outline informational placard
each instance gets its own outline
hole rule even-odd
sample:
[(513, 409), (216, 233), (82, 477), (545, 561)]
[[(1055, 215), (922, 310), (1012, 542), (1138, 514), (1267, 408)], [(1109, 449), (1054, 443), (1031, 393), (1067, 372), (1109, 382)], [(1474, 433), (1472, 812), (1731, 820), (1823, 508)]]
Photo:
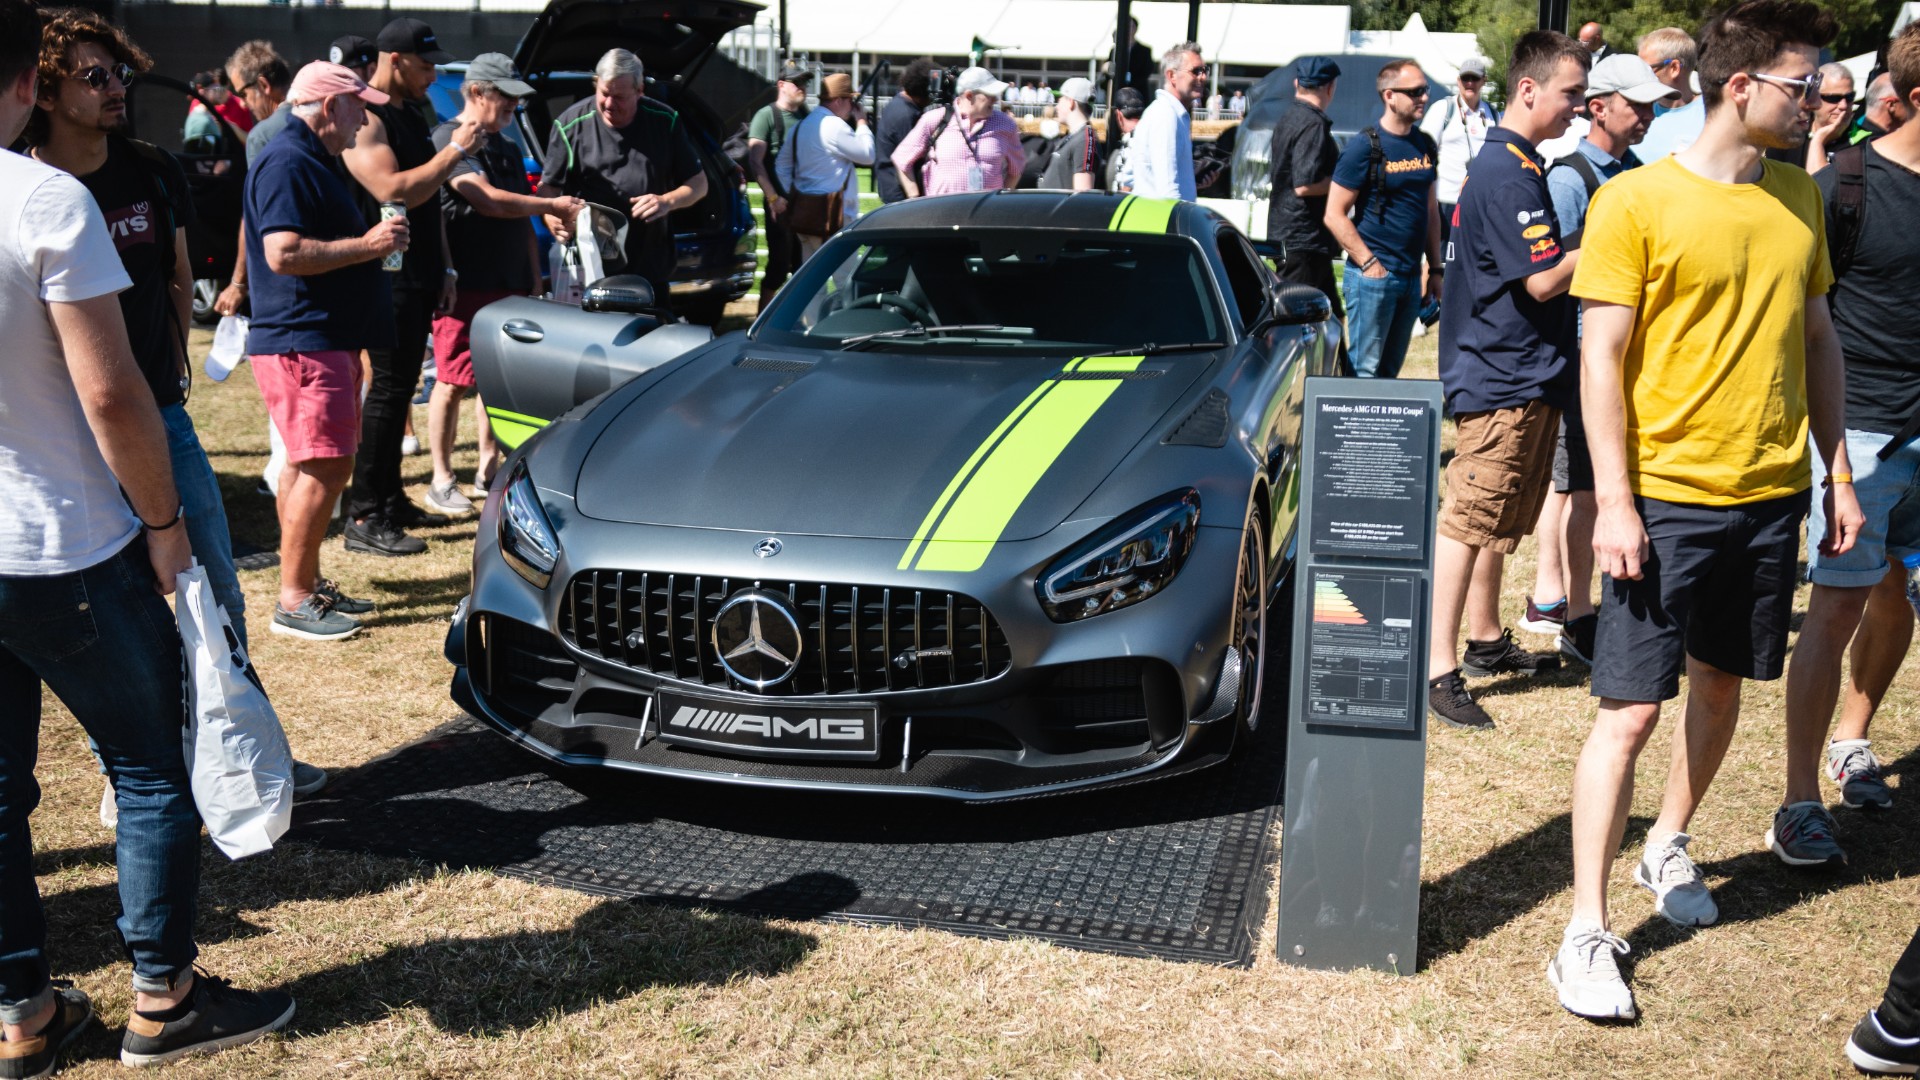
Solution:
[(1426, 664), (1439, 464), (1441, 386), (1432, 381), (1312, 377), (1305, 382), (1298, 561), (1293, 571), (1294, 606), (1278, 950), (1283, 962), (1320, 969), (1366, 968), (1411, 975), (1417, 962), (1426, 721)]
[(1429, 450), (1436, 410), (1424, 399), (1388, 400), (1329, 396), (1318, 399), (1313, 409), (1315, 455), (1310, 465), (1317, 482), (1315, 516), (1309, 542), (1313, 556), (1423, 560), (1426, 546), (1425, 526), (1432, 497), (1433, 480)]
[(1415, 731), (1423, 702), (1418, 691), (1416, 650), (1424, 650), (1426, 642), (1417, 634), (1424, 581), (1415, 571), (1312, 567), (1308, 569), (1311, 601), (1305, 699), (1307, 723), (1335, 723)]

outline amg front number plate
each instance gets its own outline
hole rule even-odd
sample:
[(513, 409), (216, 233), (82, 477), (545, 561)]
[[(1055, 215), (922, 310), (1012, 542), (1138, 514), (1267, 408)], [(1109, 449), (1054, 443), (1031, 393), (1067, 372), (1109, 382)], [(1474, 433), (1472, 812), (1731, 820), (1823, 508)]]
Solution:
[(660, 738), (666, 742), (715, 748), (754, 755), (877, 760), (879, 755), (877, 711), (870, 707), (825, 707), (751, 703), (695, 698), (661, 690), (657, 695)]

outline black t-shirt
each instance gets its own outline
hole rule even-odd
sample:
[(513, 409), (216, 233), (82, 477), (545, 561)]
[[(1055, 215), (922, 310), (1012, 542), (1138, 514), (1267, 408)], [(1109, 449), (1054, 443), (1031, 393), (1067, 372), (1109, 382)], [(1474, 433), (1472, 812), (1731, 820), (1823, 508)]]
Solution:
[[(439, 194), (453, 267), (459, 274), (459, 288), (532, 294), (536, 286), (529, 254), (532, 225), (526, 217), (500, 218), (481, 214), (456, 191), (451, 181), (465, 174), (479, 175), (494, 188), (519, 195), (532, 195), (519, 148), (499, 132), (484, 136), (474, 153), (457, 164)], [(447, 147), (458, 122), (450, 119), (436, 127), (431, 137), (436, 150)]]
[(1085, 172), (1092, 177), (1095, 190), (1101, 186), (1101, 155), (1093, 124), (1087, 123), (1078, 133), (1071, 132), (1062, 136), (1038, 184), (1038, 188), (1050, 190), (1073, 190), (1073, 176)]
[(884, 204), (902, 201), (907, 197), (901, 185), (896, 167), (892, 164), (891, 155), (916, 126), (924, 110), (904, 93), (898, 93), (882, 108), (875, 130), (875, 158), (873, 169), (875, 189)]
[[(643, 194), (662, 195), (687, 183), (701, 171), (700, 159), (678, 114), (663, 104), (640, 98), (634, 120), (618, 131), (608, 127), (597, 114), (592, 97), (575, 104), (558, 117), (551, 133), (538, 193), (544, 196), (572, 195), (617, 211), (630, 212), (632, 199)], [(676, 260), (670, 214), (645, 223), (633, 218), (629, 223), (626, 243), (627, 271), (647, 277), (662, 296)]]
[(1528, 293), (1524, 281), (1533, 274), (1550, 269), (1566, 258), (1544, 173), (1544, 162), (1531, 144), (1509, 130), (1495, 127), (1471, 163), (1454, 215), (1447, 249), (1439, 346), (1440, 374), (1450, 411), (1456, 415), (1519, 406), (1536, 399), (1564, 410), (1572, 405), (1578, 381), (1576, 303), (1567, 293), (1539, 302)]
[[(1920, 232), (1909, 226), (1909, 216), (1920, 203), (1920, 175), (1887, 159), (1868, 143), (1864, 167), (1864, 214), (1852, 264), (1839, 274), (1828, 299), (1846, 363), (1846, 427), (1889, 435), (1896, 434), (1920, 408), (1920, 305), (1915, 302), (1912, 285), (1915, 266), (1920, 265)], [(1835, 227), (1834, 202), (1839, 170), (1831, 166), (1814, 175), (1827, 204), (1829, 233)]]
[(144, 153), (122, 138), (110, 137), (106, 164), (92, 173), (79, 179), (95, 199), (133, 286), (117, 294), (134, 356), (159, 405), (175, 404), (185, 400), (180, 381), (180, 352), (184, 336), (169, 288), (173, 275), (178, 239), (173, 230), (190, 226), (195, 215), (182, 169), (170, 154), (154, 149)]
[(1331, 121), (1320, 108), (1298, 99), (1279, 118), (1272, 136), (1271, 193), (1267, 224), (1267, 239), (1281, 243), (1285, 252), (1315, 252), (1331, 256), (1336, 250), (1331, 235), (1324, 223), (1327, 195), (1300, 197), (1293, 190), (1331, 178), (1339, 152), (1331, 133)]
[[(424, 291), (437, 295), (443, 286), (445, 265), (442, 241), (443, 222), (437, 197), (411, 209), (407, 213), (410, 237), (401, 270), (392, 276), (394, 290)], [(432, 159), (435, 150), (427, 104), (406, 102), (396, 98), (385, 105), (367, 107), (369, 112), (379, 117), (385, 125), (387, 140), (395, 156), (398, 170), (405, 172), (420, 167)], [(381, 220), (377, 200), (356, 185), (362, 204), (361, 208), (369, 223)]]

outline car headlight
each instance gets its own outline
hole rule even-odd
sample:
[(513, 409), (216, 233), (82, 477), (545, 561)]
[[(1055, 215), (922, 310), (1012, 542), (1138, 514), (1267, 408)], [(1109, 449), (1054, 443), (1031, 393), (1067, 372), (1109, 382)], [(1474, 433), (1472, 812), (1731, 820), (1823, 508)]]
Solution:
[(1160, 498), (1125, 516), (1060, 559), (1042, 574), (1036, 586), (1041, 605), (1055, 622), (1076, 621), (1129, 606), (1161, 591), (1179, 572), (1191, 550), (1200, 515), (1199, 492), (1189, 489)]
[(535, 487), (523, 462), (516, 465), (503, 492), (499, 531), (500, 550), (507, 563), (526, 580), (543, 589), (548, 585), (560, 551), (558, 540), (540, 504)]

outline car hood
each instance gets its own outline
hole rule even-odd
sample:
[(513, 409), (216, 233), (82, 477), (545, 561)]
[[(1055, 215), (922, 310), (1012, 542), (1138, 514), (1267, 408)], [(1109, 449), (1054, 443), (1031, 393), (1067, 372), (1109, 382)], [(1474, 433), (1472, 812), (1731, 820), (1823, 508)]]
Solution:
[(758, 4), (731, 0), (691, 0), (669, 3), (659, 0), (551, 0), (516, 46), (513, 59), (518, 70), (525, 74), (559, 71), (589, 71), (611, 44), (629, 48), (640, 57), (649, 76), (664, 80), (684, 72), (733, 29), (751, 24), (764, 7)]
[(1210, 365), (1201, 355), (1140, 359), (946, 358), (878, 352), (800, 353), (756, 349), (750, 343), (684, 364), (623, 406), (584, 457), (576, 488), (578, 512), (595, 519), (660, 525), (908, 540), (918, 536), (969, 542), (1030, 539), (1054, 528), (1089, 496)]

